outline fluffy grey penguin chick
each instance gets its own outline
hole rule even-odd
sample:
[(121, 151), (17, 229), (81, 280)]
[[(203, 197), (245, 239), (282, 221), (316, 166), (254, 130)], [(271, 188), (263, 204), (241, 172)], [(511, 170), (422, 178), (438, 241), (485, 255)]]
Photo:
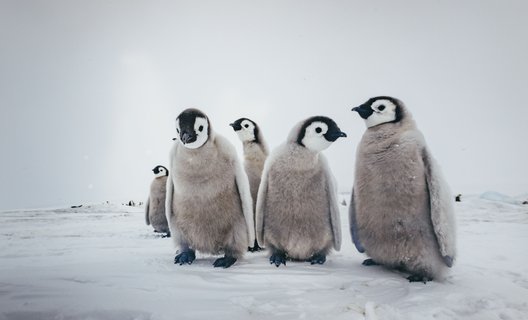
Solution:
[(256, 212), (257, 239), (260, 244), (264, 244), (271, 252), (270, 263), (279, 266), (286, 263), (286, 259), (308, 261), (314, 264), (323, 264), (331, 248), (340, 249), (341, 241), (340, 221), (335, 180), (321, 151), (328, 148), (338, 137), (347, 137), (330, 118), (318, 116), (306, 119), (295, 126), (291, 132), (286, 142), (272, 152), (265, 165), (258, 193)]
[(167, 186), (166, 213), (173, 239), (181, 251), (175, 258), (175, 264), (190, 264), (195, 260), (195, 250), (211, 254), (223, 253), (224, 257), (216, 260), (213, 266), (227, 268), (237, 261), (254, 241), (252, 201), (247, 176), (238, 160), (234, 147), (223, 137), (215, 134), (206, 115), (197, 109), (186, 109), (176, 118), (176, 128), (179, 139), (175, 142), (170, 155), (170, 173)]
[(425, 281), (436, 279), (442, 279), (448, 267), (452, 266), (456, 255), (455, 236), (455, 219), (451, 193), (441, 174), (440, 169), (427, 147), (423, 136), (417, 128), (411, 115), (402, 102), (394, 98), (381, 96), (370, 99), (359, 107), (353, 108), (366, 122), (367, 128), (357, 148), (355, 175), (349, 214), (352, 238), (355, 245), (359, 252), (364, 252), (371, 258), (364, 261), (364, 265), (381, 264), (385, 266), (410, 273), (409, 281)]
[(166, 187), (168, 174), (168, 170), (163, 166), (159, 165), (152, 169), (155, 177), (150, 186), (150, 193), (145, 205), (145, 217), (147, 225), (152, 225), (155, 232), (165, 233), (167, 237), (170, 237), (170, 232), (167, 221), (165, 211), (165, 205)]
[[(268, 155), (268, 148), (263, 138), (262, 132), (257, 124), (253, 121), (247, 118), (241, 118), (230, 124), (243, 144), (244, 158), (244, 165), (245, 171), (248, 176), (249, 180), (251, 194), (253, 201), (253, 210), (255, 210), (257, 196), (265, 161)], [(251, 252), (259, 251), (262, 249), (256, 239), (253, 246), (247, 249)]]

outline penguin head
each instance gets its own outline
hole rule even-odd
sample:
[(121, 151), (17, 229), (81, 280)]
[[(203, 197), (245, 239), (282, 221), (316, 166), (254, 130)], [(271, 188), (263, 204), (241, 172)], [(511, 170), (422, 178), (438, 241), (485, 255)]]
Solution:
[(347, 137), (346, 133), (342, 132), (335, 122), (330, 118), (322, 116), (316, 116), (306, 119), (302, 125), (297, 138), (297, 143), (302, 146), (313, 151), (319, 152), (327, 148), (340, 137)]
[(156, 178), (166, 176), (168, 176), (168, 169), (163, 166), (159, 165), (152, 169), (152, 170)]
[(178, 140), (182, 143), (184, 147), (191, 149), (196, 149), (207, 143), (210, 133), (210, 126), (208, 118), (204, 113), (196, 109), (191, 108), (183, 111), (176, 119), (176, 129), (178, 136)]
[(368, 101), (361, 105), (352, 109), (352, 111), (356, 111), (365, 121), (368, 128), (382, 124), (399, 122), (402, 117), (402, 103), (396, 98), (385, 96), (380, 96), (369, 99)]
[(255, 122), (247, 118), (241, 118), (230, 124), (233, 128), (242, 142), (259, 142), (258, 135), (259, 137), (259, 128)]

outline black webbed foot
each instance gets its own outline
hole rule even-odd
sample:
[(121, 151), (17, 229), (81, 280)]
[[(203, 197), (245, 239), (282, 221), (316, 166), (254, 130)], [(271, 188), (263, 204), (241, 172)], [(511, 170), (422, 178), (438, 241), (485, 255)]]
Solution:
[(286, 256), (284, 253), (280, 252), (276, 252), (270, 256), (270, 264), (275, 264), (277, 268), (278, 267), (282, 264), (286, 265)]
[(427, 282), (428, 281), (432, 281), (433, 279), (429, 277), (423, 275), (417, 274), (412, 274), (406, 278), (410, 281), (408, 282), (423, 282), (425, 285)]
[(317, 264), (324, 264), (326, 260), (326, 256), (325, 255), (321, 253), (318, 253), (314, 255), (308, 260), (312, 265)]
[(189, 251), (185, 251), (177, 255), (174, 260), (174, 263), (177, 264), (181, 265), (186, 264), (192, 264), (196, 257), (195, 256), (195, 252), (192, 250), (187, 250)]
[(229, 256), (225, 256), (222, 258), (220, 258), (215, 261), (213, 265), (215, 268), (218, 267), (227, 268), (233, 265), (237, 260), (236, 258)]
[(252, 247), (248, 247), (248, 251), (251, 252), (258, 252), (264, 249), (265, 248), (260, 247), (256, 239), (254, 242), (254, 246)]
[(369, 258), (369, 259), (364, 260), (362, 263), (362, 265), (367, 266), (373, 266), (380, 265), (380, 264), (376, 262), (372, 259)]

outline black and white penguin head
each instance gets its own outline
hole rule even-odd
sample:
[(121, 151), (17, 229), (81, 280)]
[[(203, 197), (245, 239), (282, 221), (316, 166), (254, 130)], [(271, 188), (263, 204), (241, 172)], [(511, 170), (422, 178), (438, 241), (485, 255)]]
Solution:
[(391, 123), (400, 121), (402, 117), (402, 103), (397, 99), (386, 96), (380, 96), (369, 99), (368, 101), (361, 105), (352, 109), (352, 111), (357, 111), (360, 116), (364, 119), (368, 128), (385, 123)]
[(233, 128), (242, 142), (255, 142), (259, 143), (259, 129), (255, 122), (247, 118), (241, 118), (230, 124)]
[(163, 166), (159, 165), (152, 169), (152, 170), (156, 178), (166, 176), (168, 176), (168, 169)]
[(196, 149), (202, 146), (208, 141), (210, 133), (210, 127), (208, 118), (204, 113), (196, 109), (190, 108), (183, 111), (176, 119), (176, 129), (179, 141), (183, 144), (184, 147), (191, 149)]
[(348, 137), (345, 133), (341, 131), (335, 122), (330, 118), (322, 116), (317, 116), (306, 119), (302, 125), (297, 138), (297, 143), (313, 151), (319, 152), (327, 148), (340, 137)]

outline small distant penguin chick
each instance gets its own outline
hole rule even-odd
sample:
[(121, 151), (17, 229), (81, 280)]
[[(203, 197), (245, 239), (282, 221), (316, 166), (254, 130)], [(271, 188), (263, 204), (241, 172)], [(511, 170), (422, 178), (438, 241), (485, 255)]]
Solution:
[(256, 212), (257, 224), (257, 237), (259, 242), (271, 250), (270, 263), (279, 266), (286, 263), (287, 259), (311, 262), (313, 264), (323, 264), (331, 248), (339, 251), (341, 243), (341, 233), (336, 184), (325, 157), (321, 151), (327, 148), (340, 137), (346, 137), (333, 120), (322, 116), (307, 118), (294, 127), (285, 143), (274, 150), (266, 162), (263, 173), (258, 195)]
[(365, 121), (367, 128), (357, 148), (355, 175), (349, 214), (352, 239), (359, 252), (364, 252), (371, 258), (364, 261), (363, 265), (372, 265), (379, 264), (409, 273), (408, 281), (426, 281), (442, 278), (447, 268), (452, 266), (455, 258), (455, 222), (452, 195), (441, 173), (411, 115), (400, 100), (390, 97), (382, 96), (370, 99), (359, 107), (353, 108)]
[[(247, 118), (241, 118), (230, 124), (243, 144), (244, 158), (244, 166), (246, 174), (248, 175), (252, 199), (253, 199), (253, 208), (255, 211), (257, 196), (265, 161), (268, 155), (268, 149), (259, 126), (253, 121)], [(251, 252), (259, 251), (262, 249), (256, 239), (254, 245), (255, 246), (247, 248)]]
[(167, 184), (166, 212), (172, 236), (180, 251), (173, 261), (177, 264), (191, 264), (195, 259), (195, 250), (211, 254), (224, 254), (224, 257), (216, 260), (213, 266), (227, 268), (234, 264), (254, 242), (254, 237), (252, 201), (247, 176), (239, 162), (235, 149), (227, 140), (213, 131), (209, 119), (202, 111), (195, 109), (186, 109), (176, 118), (176, 130), (179, 138), (174, 144), (170, 157), (170, 174)]
[(155, 232), (164, 233), (166, 237), (170, 237), (170, 232), (167, 221), (165, 211), (165, 205), (166, 187), (168, 174), (168, 170), (163, 166), (159, 165), (152, 169), (155, 176), (150, 186), (150, 193), (145, 205), (145, 217), (147, 225), (152, 225)]

